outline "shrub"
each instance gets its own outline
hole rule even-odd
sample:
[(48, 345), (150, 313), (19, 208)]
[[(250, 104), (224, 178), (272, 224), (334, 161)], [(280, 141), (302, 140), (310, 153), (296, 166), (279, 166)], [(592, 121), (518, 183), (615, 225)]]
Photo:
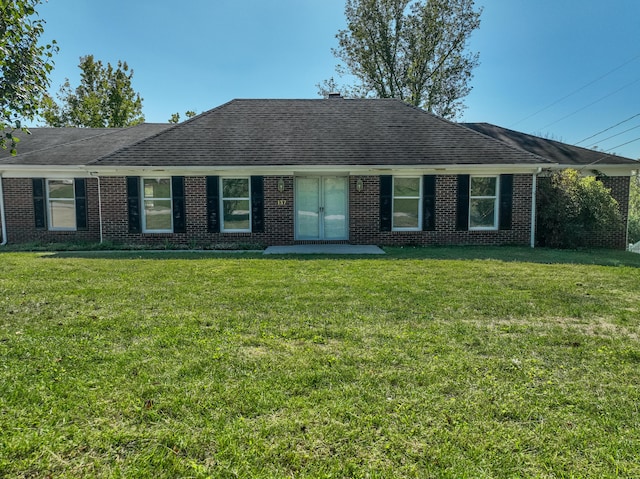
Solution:
[(631, 180), (630, 191), (629, 213), (628, 228), (628, 238), (630, 243), (635, 243), (640, 241), (640, 176), (636, 176)]
[(590, 235), (601, 233), (622, 227), (622, 220), (617, 201), (611, 196), (610, 191), (595, 177), (581, 177), (577, 170), (567, 169), (552, 174), (549, 178), (543, 178), (539, 185), (537, 212), (538, 244), (542, 246), (557, 248), (573, 248), (586, 246)]

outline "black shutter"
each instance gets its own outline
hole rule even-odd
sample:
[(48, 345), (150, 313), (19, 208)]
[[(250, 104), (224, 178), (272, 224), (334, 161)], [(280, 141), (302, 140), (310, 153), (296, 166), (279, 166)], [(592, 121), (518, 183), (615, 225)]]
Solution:
[(422, 199), (423, 203), (422, 212), (423, 216), (422, 227), (423, 231), (435, 231), (436, 227), (435, 221), (436, 207), (436, 175), (425, 175), (423, 178), (423, 197)]
[(35, 178), (32, 180), (33, 190), (34, 216), (35, 216), (35, 227), (41, 229), (47, 227), (46, 214), (46, 204), (44, 179), (40, 178)]
[(132, 177), (127, 177), (127, 191), (128, 213), (129, 233), (141, 233), (140, 200), (140, 178), (136, 176)]
[(380, 231), (392, 231), (392, 212), (393, 190), (393, 177), (389, 175), (380, 176)]
[(263, 176), (251, 176), (251, 199), (252, 221), (252, 232), (257, 233), (264, 232), (264, 180)]
[(457, 208), (456, 229), (462, 231), (468, 230), (469, 220), (469, 215), (470, 175), (458, 175), (457, 186)]
[(499, 230), (510, 230), (512, 226), (512, 207), (513, 185), (513, 174), (502, 174), (500, 177), (500, 188), (499, 211)]
[(219, 204), (219, 176), (206, 176), (206, 183), (207, 205), (207, 223), (208, 231), (212, 233), (216, 233), (220, 231), (219, 212), (220, 209)]
[(87, 210), (86, 183), (85, 178), (75, 178), (74, 181), (75, 205), (76, 211), (76, 229), (87, 229), (87, 219), (88, 215)]
[(173, 229), (174, 233), (186, 233), (186, 227), (185, 209), (184, 176), (172, 176), (171, 180), (172, 182), (172, 197), (173, 219)]

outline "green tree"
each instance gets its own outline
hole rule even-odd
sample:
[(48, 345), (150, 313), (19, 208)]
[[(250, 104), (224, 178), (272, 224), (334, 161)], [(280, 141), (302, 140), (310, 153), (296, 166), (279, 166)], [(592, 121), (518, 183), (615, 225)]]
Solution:
[(145, 120), (142, 111), (142, 99), (132, 86), (133, 70), (130, 70), (126, 62), (118, 61), (116, 69), (108, 62), (106, 68), (100, 60), (96, 61), (92, 54), (80, 58), (79, 67), (81, 71), (80, 85), (73, 90), (67, 78), (57, 95), (58, 103), (49, 96), (46, 100), (43, 117), (47, 125), (57, 127), (126, 127), (141, 123)]
[[(173, 113), (168, 121), (169, 123), (176, 124), (180, 122), (181, 117), (179, 112), (175, 112), (177, 113)], [(197, 115), (196, 111), (188, 110), (185, 113), (186, 118), (188, 119), (193, 117)]]
[(397, 98), (446, 118), (453, 119), (459, 116), (464, 108), (462, 100), (471, 90), (469, 84), (473, 69), (478, 63), (478, 53), (466, 52), (468, 39), (473, 31), (479, 27), (481, 10), (474, 10), (474, 0), (346, 0), (345, 12), (348, 28), (337, 33), (339, 47), (332, 50), (334, 55), (344, 63), (335, 68), (340, 76), (349, 75), (355, 78), (357, 84), (340, 88), (333, 77), (318, 85), (320, 94), (325, 96), (332, 91), (339, 91), (347, 96), (389, 98)]
[(631, 178), (630, 191), (629, 211), (628, 228), (628, 239), (630, 243), (635, 243), (640, 241), (640, 176), (637, 175)]
[(577, 170), (567, 169), (553, 174), (548, 178), (541, 178), (538, 194), (537, 211), (537, 237), (539, 245), (554, 248), (574, 248), (587, 245), (589, 236), (595, 234), (617, 229), (623, 227), (621, 216), (618, 204), (603, 183), (594, 177), (581, 177)]
[(58, 50), (55, 40), (45, 46), (38, 43), (44, 31), (45, 21), (38, 17), (36, 9), (42, 0), (0, 0), (0, 147), (4, 149), (10, 146), (12, 154), (16, 154), (16, 144), (19, 140), (12, 134), (17, 129), (25, 129), (22, 123), (26, 120), (33, 120), (39, 113), (42, 101), (49, 86), (49, 75), (53, 67), (52, 57)]

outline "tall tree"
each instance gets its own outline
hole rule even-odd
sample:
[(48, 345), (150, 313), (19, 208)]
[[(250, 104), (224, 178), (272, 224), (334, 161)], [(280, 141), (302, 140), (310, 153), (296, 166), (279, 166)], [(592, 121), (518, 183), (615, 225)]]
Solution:
[(347, 96), (390, 98), (397, 98), (446, 118), (456, 119), (465, 107), (462, 100), (472, 89), (469, 85), (473, 68), (478, 65), (478, 53), (467, 52), (467, 43), (472, 32), (479, 27), (481, 10), (474, 10), (474, 0), (346, 0), (345, 12), (347, 29), (339, 31), (336, 36), (339, 42), (338, 48), (332, 50), (334, 55), (344, 63), (335, 68), (340, 76), (349, 75), (355, 77), (356, 85), (339, 88), (335, 80), (331, 78), (318, 85), (320, 94), (325, 95), (336, 88)]
[[(179, 112), (177, 112), (172, 114), (168, 121), (169, 123), (176, 124), (180, 122), (181, 117)], [(189, 119), (197, 115), (196, 111), (191, 110), (187, 110), (185, 113), (186, 118)]]
[(16, 153), (16, 144), (18, 140), (12, 133), (17, 129), (24, 129), (23, 124), (24, 120), (32, 120), (38, 115), (42, 101), (49, 85), (49, 74), (53, 68), (52, 56), (59, 49), (54, 41), (46, 45), (40, 45), (39, 40), (44, 30), (45, 21), (39, 18), (36, 8), (41, 2), (40, 0), (0, 0), (0, 147), (4, 149), (9, 146), (14, 154)]
[(47, 98), (43, 116), (49, 126), (59, 127), (64, 126), (101, 128), (102, 127), (124, 127), (144, 122), (144, 116), (142, 112), (142, 99), (132, 86), (133, 70), (130, 70), (126, 62), (118, 61), (116, 69), (108, 62), (106, 68), (100, 60), (96, 61), (92, 54), (80, 58), (79, 66), (81, 73), (80, 85), (73, 90), (67, 78), (57, 95), (58, 103), (50, 97)]

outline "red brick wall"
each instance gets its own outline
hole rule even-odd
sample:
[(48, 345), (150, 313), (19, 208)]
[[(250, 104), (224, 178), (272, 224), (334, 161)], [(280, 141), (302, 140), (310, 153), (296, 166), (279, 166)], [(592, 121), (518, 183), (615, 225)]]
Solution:
[(403, 245), (440, 245), (463, 244), (483, 244), (492, 245), (511, 244), (528, 245), (530, 240), (531, 193), (532, 181), (531, 175), (514, 175), (513, 192), (512, 229), (495, 231), (456, 231), (457, 175), (438, 175), (436, 179), (436, 213), (435, 217), (436, 231), (396, 232), (379, 232), (379, 176), (362, 177), (364, 187), (362, 192), (357, 192), (355, 188), (356, 176), (350, 179), (350, 215), (352, 219), (350, 227), (350, 241), (355, 244)]
[[(146, 233), (132, 234), (128, 232), (126, 177), (102, 177), (100, 181), (104, 240), (120, 243), (165, 246), (214, 247), (229, 244), (274, 245), (294, 244), (294, 178), (290, 176), (264, 177), (264, 219), (265, 229), (263, 233), (211, 233), (207, 232), (206, 177), (185, 177), (186, 233)], [(436, 183), (436, 230), (423, 232), (381, 232), (379, 216), (379, 176), (353, 176), (349, 178), (349, 242), (354, 244), (413, 245), (484, 244), (490, 245), (509, 244), (529, 245), (530, 239), (531, 193), (531, 175), (514, 175), (512, 225), (511, 230), (491, 231), (456, 231), (457, 175), (438, 175)], [(36, 241), (54, 242), (75, 241), (98, 241), (100, 237), (98, 202), (98, 180), (93, 178), (87, 178), (88, 230), (72, 232), (57, 232), (35, 228), (31, 179), (3, 178), (3, 184), (8, 237), (9, 243), (22, 243)], [(629, 177), (611, 177), (603, 180), (620, 204), (625, 224), (628, 212)], [(624, 248), (626, 244), (626, 229), (595, 237), (589, 246)], [(285, 187), (281, 194), (277, 188), (277, 183), (280, 178), (284, 179)], [(363, 180), (363, 190), (358, 193), (356, 186), (358, 178)]]
[(75, 242), (79, 241), (96, 242), (100, 239), (97, 178), (86, 178), (86, 185), (88, 216), (87, 229), (72, 231), (50, 231), (46, 229), (36, 229), (35, 224), (32, 178), (2, 178), (5, 207), (7, 237), (8, 243), (49, 242)]

